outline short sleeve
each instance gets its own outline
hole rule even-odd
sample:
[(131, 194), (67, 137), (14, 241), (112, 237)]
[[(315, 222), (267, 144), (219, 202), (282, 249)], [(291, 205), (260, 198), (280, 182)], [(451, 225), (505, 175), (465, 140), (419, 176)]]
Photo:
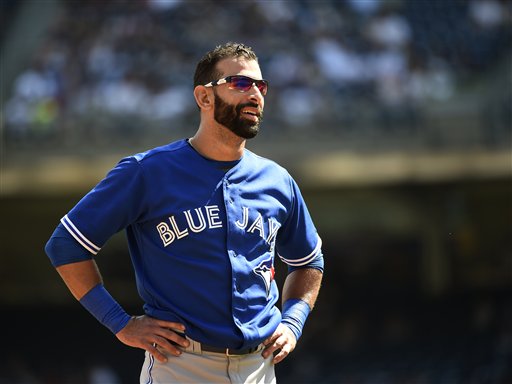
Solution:
[(141, 214), (144, 204), (144, 181), (141, 166), (135, 158), (131, 157), (121, 160), (107, 175), (101, 182), (79, 201), (77, 205), (62, 218), (61, 222), (71, 235), (86, 249), (93, 254), (96, 254), (111, 236), (135, 222)]
[(277, 239), (276, 248), (278, 254), (282, 261), (291, 266), (298, 267), (307, 265), (322, 255), (321, 250), (322, 243), (318, 234), (299, 188), (295, 181), (289, 175), (291, 188), (290, 211), (288, 217), (283, 226), (279, 231)]

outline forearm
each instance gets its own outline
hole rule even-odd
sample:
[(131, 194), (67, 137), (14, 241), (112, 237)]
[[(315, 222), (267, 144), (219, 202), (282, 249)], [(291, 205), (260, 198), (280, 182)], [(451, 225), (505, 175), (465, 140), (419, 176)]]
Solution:
[(128, 322), (130, 317), (108, 292), (103, 286), (101, 276), (94, 260), (88, 260), (79, 262), (63, 265), (56, 268), (68, 288), (76, 299), (99, 321), (108, 328), (115, 334), (125, 327)]
[(323, 274), (320, 270), (313, 268), (301, 268), (303, 269), (298, 269), (290, 273), (287, 277), (284, 284), (282, 298), (283, 305), (288, 299), (299, 299), (305, 301), (312, 310), (317, 299), (321, 285)]
[(45, 249), (52, 263), (74, 297), (100, 322), (116, 334), (126, 326), (130, 319), (130, 317), (105, 288), (102, 282), (102, 278), (98, 268), (92, 256), (88, 253), (64, 230), (58, 227), (46, 245)]
[(76, 299), (79, 300), (94, 287), (100, 283), (102, 283), (102, 278), (95, 262), (92, 258), (91, 260), (82, 261), (63, 265), (56, 267), (56, 269), (68, 288)]
[(282, 321), (280, 321), (291, 330), (295, 337), (296, 341), (301, 337), (302, 330), (309, 315), (315, 304), (320, 288), (322, 277), (322, 272), (314, 268), (295, 269), (287, 277), (283, 288)]

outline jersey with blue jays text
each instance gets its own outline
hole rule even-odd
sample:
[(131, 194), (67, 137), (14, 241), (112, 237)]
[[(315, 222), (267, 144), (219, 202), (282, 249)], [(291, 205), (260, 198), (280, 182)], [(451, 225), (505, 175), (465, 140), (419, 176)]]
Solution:
[(187, 335), (193, 339), (214, 346), (233, 348), (245, 348), (257, 345), (272, 334), (281, 320), (280, 311), (275, 307), (279, 294), (274, 278), (274, 261), (275, 255), (290, 266), (306, 266), (321, 256), (321, 242), (297, 185), (284, 168), (247, 150), (240, 160), (231, 162), (213, 161), (200, 156), (185, 139), (124, 159), (60, 221), (79, 243), (94, 256), (111, 236), (122, 229), (126, 230), (130, 254), (135, 272), (138, 292), (143, 300), (146, 314), (164, 320), (182, 322), (186, 327)]

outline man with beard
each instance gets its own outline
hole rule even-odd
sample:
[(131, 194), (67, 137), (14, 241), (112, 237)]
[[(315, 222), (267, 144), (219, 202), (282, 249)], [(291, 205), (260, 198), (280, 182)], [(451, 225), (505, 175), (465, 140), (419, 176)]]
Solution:
[[(268, 84), (262, 77), (257, 58), (252, 49), (242, 44), (228, 43), (209, 51), (198, 63), (194, 77), (194, 96), (200, 112), (200, 124), (195, 136), (125, 158), (62, 219), (46, 246), (46, 253), (75, 298), (123, 343), (146, 351), (140, 379), (141, 383), (213, 382), (218, 383), (267, 383), (276, 381), (274, 367), (294, 349), (319, 292), (323, 269), (321, 241), (296, 183), (286, 170), (272, 161), (258, 156), (245, 148), (246, 140), (256, 136), (262, 119)], [(138, 291), (144, 302), (144, 315), (129, 316), (106, 289), (94, 258), (109, 238), (122, 229), (126, 230), (130, 255), (134, 268)], [(281, 311), (276, 306), (280, 294), (274, 278), (274, 260), (276, 255), (289, 267), (282, 293)]]

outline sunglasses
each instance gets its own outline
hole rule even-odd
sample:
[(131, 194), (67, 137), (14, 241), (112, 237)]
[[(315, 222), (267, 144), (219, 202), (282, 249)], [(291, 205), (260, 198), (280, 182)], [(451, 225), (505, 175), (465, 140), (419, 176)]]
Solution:
[(265, 96), (268, 90), (268, 80), (256, 80), (246, 76), (240, 75), (233, 75), (213, 81), (205, 85), (205, 87), (211, 87), (225, 83), (229, 84), (229, 89), (236, 90), (242, 92), (246, 92), (250, 90), (254, 84), (255, 84), (263, 96)]

